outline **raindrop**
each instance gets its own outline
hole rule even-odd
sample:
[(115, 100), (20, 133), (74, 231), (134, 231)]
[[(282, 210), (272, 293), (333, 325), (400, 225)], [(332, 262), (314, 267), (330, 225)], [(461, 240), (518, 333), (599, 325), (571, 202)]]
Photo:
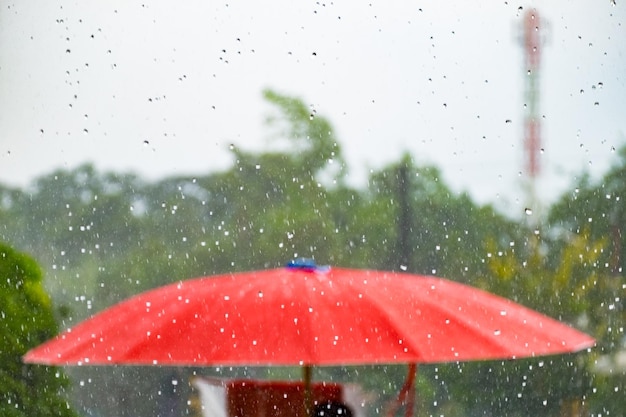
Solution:
[(494, 331), (494, 335), (497, 336), (501, 335), (501, 331), (498, 329)]
[(532, 209), (530, 208), (525, 208), (525, 214), (528, 215), (532, 215)]

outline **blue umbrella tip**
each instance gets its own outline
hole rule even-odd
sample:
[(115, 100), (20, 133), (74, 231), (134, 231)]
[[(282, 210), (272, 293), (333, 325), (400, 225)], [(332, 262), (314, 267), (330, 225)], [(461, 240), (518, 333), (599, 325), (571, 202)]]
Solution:
[(328, 270), (330, 268), (327, 266), (318, 266), (314, 259), (306, 258), (300, 258), (291, 260), (285, 266), (289, 269), (294, 269), (306, 271), (311, 272), (317, 271), (318, 272), (323, 272)]

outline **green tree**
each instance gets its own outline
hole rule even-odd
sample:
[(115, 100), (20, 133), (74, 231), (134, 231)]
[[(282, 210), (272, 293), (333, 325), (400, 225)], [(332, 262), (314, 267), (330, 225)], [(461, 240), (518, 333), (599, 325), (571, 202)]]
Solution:
[[(573, 188), (573, 192), (564, 194), (550, 210), (547, 223), (552, 237), (551, 264), (558, 265), (558, 258), (570, 258), (572, 267), (562, 271), (576, 278), (579, 287), (574, 292), (580, 300), (579, 306), (599, 343), (592, 356), (600, 363), (610, 362), (626, 350), (626, 337), (623, 324), (626, 320), (624, 261), (626, 257), (626, 211), (623, 206), (626, 195), (626, 145), (618, 151), (618, 160), (604, 176), (594, 182), (588, 174), (582, 175)], [(626, 407), (625, 395), (615, 395), (626, 390), (626, 370), (613, 362), (612, 367), (595, 367), (593, 380), (594, 391), (590, 398), (590, 408), (593, 413), (608, 415), (621, 413)]]
[(623, 227), (626, 223), (626, 211), (624, 203), (626, 196), (626, 144), (618, 152), (619, 158), (615, 164), (603, 177), (595, 181), (586, 173), (580, 176), (578, 181), (572, 187), (574, 191), (564, 194), (550, 209), (547, 223), (550, 228), (556, 231), (566, 239), (568, 235), (581, 233), (585, 229), (592, 240), (606, 239), (603, 252), (597, 261), (609, 268), (611, 273), (618, 275), (623, 273), (626, 256), (626, 232)]
[(327, 262), (334, 261), (338, 239), (330, 202), (334, 189), (341, 187), (345, 164), (331, 124), (323, 117), (316, 114), (299, 99), (288, 97), (267, 89), (263, 95), (276, 111), (268, 119), (268, 126), (273, 129), (282, 146), (281, 151), (253, 153), (232, 147), (234, 166), (227, 171), (198, 179), (197, 184), (207, 197), (205, 209), (208, 215), (202, 225), (207, 235), (207, 247), (197, 247), (193, 259), (209, 259), (219, 272), (262, 268), (281, 265), (295, 256), (313, 257)]
[[(578, 328), (598, 338), (598, 347), (590, 354), (586, 352), (574, 354), (510, 361), (460, 364), (446, 369), (446, 379), (450, 380), (449, 391), (452, 398), (465, 404), (467, 410), (490, 410), (512, 416), (534, 414), (553, 416), (562, 415), (564, 409), (575, 407), (586, 408), (599, 412), (619, 409), (595, 389), (595, 385), (605, 386), (604, 378), (594, 372), (596, 356), (615, 344), (613, 331), (618, 331), (614, 325), (625, 318), (615, 311), (616, 281), (602, 268), (598, 268), (598, 260), (603, 252), (603, 240), (592, 241), (588, 233), (570, 236), (567, 245), (559, 246), (559, 253), (547, 254), (552, 246), (536, 235), (531, 236), (529, 244), (518, 247), (499, 246), (491, 241), (490, 254), (486, 263), (491, 272), (477, 279), (476, 284)], [(473, 395), (471, 388), (477, 385), (485, 387), (481, 395)]]
[(50, 301), (42, 285), (42, 273), (36, 262), (26, 254), (18, 252), (5, 244), (0, 244), (0, 320), (2, 324), (0, 328), (0, 414), (7, 417), (46, 416), (65, 416), (70, 417), (75, 415), (64, 398), (64, 393), (67, 386), (67, 380), (59, 370), (45, 366), (26, 365), (22, 363), (21, 358), (27, 350), (43, 342), (54, 335), (57, 330)]
[(351, 235), (351, 253), (362, 263), (380, 269), (405, 270), (411, 272), (444, 276), (450, 279), (471, 283), (475, 277), (486, 271), (484, 260), (488, 252), (486, 244), (489, 240), (495, 240), (504, 246), (519, 239), (519, 227), (495, 211), (491, 206), (477, 206), (467, 194), (456, 195), (445, 183), (439, 170), (429, 166), (417, 166), (409, 155), (404, 155), (400, 161), (372, 174), (367, 191), (358, 198), (349, 199), (349, 207), (347, 233)]
[(284, 153), (294, 165), (298, 167), (297, 171), (312, 179), (320, 175), (328, 168), (335, 167), (335, 171), (330, 173), (330, 177), (336, 180), (344, 177), (346, 165), (341, 154), (340, 147), (331, 124), (326, 118), (320, 117), (314, 109), (305, 105), (301, 99), (282, 95), (270, 89), (263, 91), (264, 98), (270, 103), (274, 104), (279, 112), (278, 118), (274, 115), (267, 117), (267, 122), (270, 127), (277, 128), (278, 138), (287, 139), (287, 148)]

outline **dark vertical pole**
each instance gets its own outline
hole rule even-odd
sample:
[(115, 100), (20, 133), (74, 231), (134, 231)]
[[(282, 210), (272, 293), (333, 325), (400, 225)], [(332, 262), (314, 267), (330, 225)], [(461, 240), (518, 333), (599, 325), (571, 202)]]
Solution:
[(620, 217), (621, 219), (620, 210), (621, 212), (620, 205), (613, 210), (610, 219), (610, 223), (612, 239), (612, 253), (610, 265), (612, 274), (615, 276), (620, 273), (621, 257), (621, 249), (622, 235)]
[(394, 417), (399, 409), (403, 406), (405, 407), (405, 417), (413, 417), (416, 399), (416, 385), (415, 387), (417, 372), (417, 363), (408, 363), (408, 371), (406, 379), (401, 389), (398, 394), (397, 398), (390, 402), (384, 413), (384, 417)]
[(412, 230), (411, 220), (412, 220), (410, 200), (409, 196), (410, 192), (409, 168), (407, 163), (403, 161), (398, 170), (398, 197), (399, 211), (397, 227), (398, 237), (397, 247), (398, 253), (398, 258), (403, 269), (410, 270), (411, 247), (410, 246), (410, 234)]
[(303, 373), (304, 395), (304, 408), (306, 417), (312, 416), (313, 406), (312, 380), (312, 366), (307, 364), (303, 366)]

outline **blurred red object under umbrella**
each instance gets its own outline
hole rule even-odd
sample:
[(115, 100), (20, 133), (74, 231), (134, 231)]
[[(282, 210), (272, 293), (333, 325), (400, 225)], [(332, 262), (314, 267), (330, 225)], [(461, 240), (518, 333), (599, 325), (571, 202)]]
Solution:
[(519, 358), (573, 352), (594, 346), (594, 339), (562, 323), (512, 301), (472, 287), (437, 277), (378, 271), (319, 267), (309, 263), (292, 263), (285, 268), (198, 278), (174, 283), (139, 294), (99, 313), (27, 353), (24, 362), (51, 365), (111, 365), (115, 364), (192, 366), (215, 365), (301, 365), (305, 371), (305, 383), (310, 384), (310, 366), (407, 363), (410, 371), (401, 395), (411, 402), (416, 364), (461, 361)]

